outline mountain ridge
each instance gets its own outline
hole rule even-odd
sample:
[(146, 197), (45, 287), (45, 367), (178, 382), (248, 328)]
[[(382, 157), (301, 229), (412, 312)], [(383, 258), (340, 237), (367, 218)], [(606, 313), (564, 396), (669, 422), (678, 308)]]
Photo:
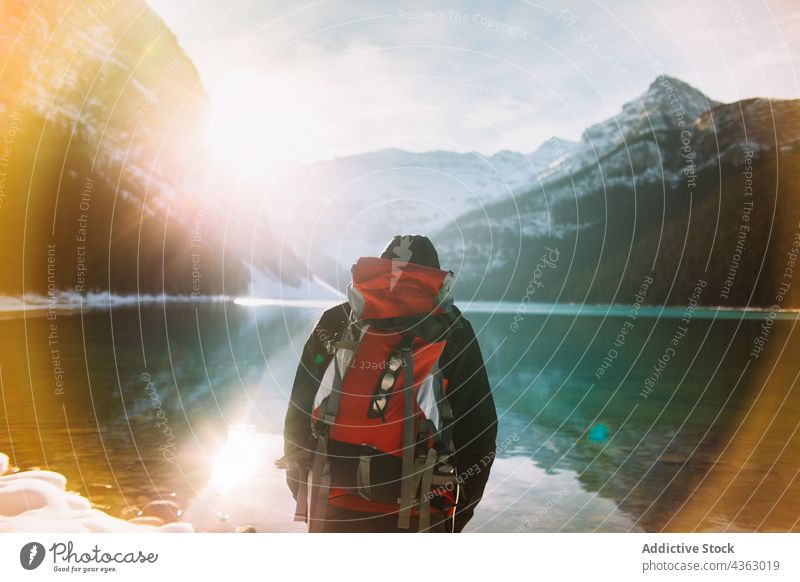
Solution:
[[(547, 244), (563, 244), (572, 258), (568, 272), (557, 276), (550, 287), (537, 293), (539, 301), (631, 303), (642, 278), (650, 272), (648, 263), (653, 263), (659, 280), (673, 283), (654, 286), (647, 303), (680, 305), (686, 302), (693, 284), (705, 273), (717, 271), (701, 304), (769, 307), (774, 280), (757, 276), (757, 262), (780, 264), (780, 247), (789, 241), (781, 225), (767, 221), (774, 209), (784, 224), (798, 217), (792, 199), (797, 181), (795, 169), (800, 135), (800, 101), (754, 98), (728, 104), (708, 100), (711, 108), (690, 119), (674, 118), (671, 126), (664, 126), (664, 108), (656, 113), (662, 125), (651, 126), (649, 133), (638, 130), (654, 112), (640, 107), (642, 119), (631, 119), (629, 106), (625, 125), (616, 123), (618, 116), (597, 125), (616, 125), (620, 140), (609, 139), (609, 131), (599, 132), (601, 147), (593, 152), (594, 158), (574, 161), (566, 171), (511, 200), (501, 200), (462, 216), (456, 233), (451, 225), (435, 235), (448, 259), (479, 255), (488, 231), (499, 251), (462, 269), (457, 284), (462, 296), (508, 300), (525, 296), (526, 278), (521, 273)], [(742, 219), (742, 168), (745, 163), (759, 176), (758, 202), (750, 220), (761, 228), (750, 233), (744, 253), (735, 239)], [(692, 206), (713, 225), (706, 242), (691, 214)], [(733, 283), (726, 279), (732, 258), (738, 255)], [(797, 306), (799, 296), (792, 290), (785, 306)], [(665, 260), (664, 246), (676, 248), (671, 260)], [(475, 237), (477, 242), (465, 243), (465, 232)], [(524, 226), (539, 223), (541, 228), (526, 231)], [(507, 216), (516, 211), (518, 227)], [(647, 260), (640, 249), (647, 246), (650, 254)], [(769, 232), (782, 233), (770, 242)], [(729, 285), (725, 294), (720, 294), (720, 286)], [(647, 91), (660, 86), (656, 80)], [(632, 256), (637, 264), (631, 269)]]
[[(44, 293), (49, 287), (46, 242), (60, 249), (55, 289), (75, 289), (81, 261), (85, 262), (90, 292), (193, 294), (201, 279), (203, 295), (259, 293), (304, 297), (333, 287), (343, 292), (350, 266), (358, 256), (378, 253), (392, 235), (402, 232), (429, 232), (445, 263), (456, 272), (458, 297), (515, 301), (524, 296), (541, 249), (558, 245), (570, 260), (536, 296), (537, 301), (628, 302), (643, 275), (654, 270), (657, 280), (649, 302), (681, 305), (699, 275), (713, 271), (715, 277), (702, 301), (713, 305), (734, 256), (742, 256), (723, 304), (767, 306), (773, 281), (754, 267), (768, 263), (779, 274), (780, 250), (793, 235), (786, 227), (795, 217), (796, 162), (800, 145), (800, 101), (753, 97), (732, 103), (719, 103), (679, 78), (662, 74), (612, 116), (586, 127), (578, 141), (552, 136), (528, 153), (503, 150), (490, 154), (437, 150), (417, 152), (391, 148), (292, 166), (285, 176), (270, 177), (269, 192), (281, 204), (265, 204), (261, 184), (251, 198), (210, 198), (204, 193), (231, 188), (204, 171), (214, 152), (195, 148), (191, 139), (209, 104), (199, 74), (173, 35), (143, 0), (125, 0), (112, 15), (94, 2), (78, 0), (63, 14), (60, 2), (24, 0), (5, 10), (0, 26), (0, 47), (16, 47), (0, 82), (1, 132), (8, 133), (18, 117), (25, 128), (17, 136), (14, 171), (4, 178), (0, 214), (0, 257), (8, 267), (0, 277), (0, 294)], [(758, 179), (758, 200), (744, 249), (737, 235), (742, 222), (744, 166)], [(82, 220), (90, 222), (85, 258), (74, 236)], [(59, 51), (41, 47), (41, 35), (51, 36)], [(134, 23), (132, 31), (120, 30), (121, 21)], [(24, 236), (29, 244), (20, 253), (15, 250)], [(793, 291), (785, 304), (799, 304)], [(204, 261), (200, 278), (195, 254)], [(697, 215), (709, 224), (698, 228)], [(90, 211), (80, 209), (91, 198)]]

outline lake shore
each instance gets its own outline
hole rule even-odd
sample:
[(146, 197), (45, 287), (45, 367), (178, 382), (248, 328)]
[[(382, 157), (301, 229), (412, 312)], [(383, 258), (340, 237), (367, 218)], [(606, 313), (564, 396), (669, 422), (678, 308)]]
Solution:
[(10, 466), (8, 456), (0, 452), (0, 533), (20, 532), (99, 533), (139, 533), (194, 533), (193, 524), (175, 521), (167, 523), (159, 517), (139, 515), (127, 520), (112, 516), (94, 507), (89, 500), (77, 493), (66, 489), (67, 479), (59, 473), (45, 470), (34, 470), (20, 471)]

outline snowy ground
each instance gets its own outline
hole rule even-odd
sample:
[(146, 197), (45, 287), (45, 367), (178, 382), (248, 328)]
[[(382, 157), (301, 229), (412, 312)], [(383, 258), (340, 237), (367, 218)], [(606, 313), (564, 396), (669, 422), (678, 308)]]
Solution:
[(60, 291), (50, 296), (46, 297), (38, 295), (28, 294), (22, 297), (0, 295), (0, 313), (17, 313), (40, 312), (50, 310), (77, 310), (83, 308), (109, 307), (147, 303), (188, 302), (196, 303), (201, 302), (227, 301), (233, 298), (225, 296), (203, 296), (197, 297), (173, 295), (120, 295), (105, 293), (90, 293), (83, 295), (64, 291)]
[(136, 523), (113, 517), (91, 506), (90, 501), (76, 493), (66, 490), (67, 479), (59, 473), (43, 470), (15, 471), (9, 467), (9, 457), (0, 452), (0, 532), (6, 533), (13, 532), (156, 532), (187, 533), (195, 531), (191, 523), (179, 522), (168, 523), (159, 526)]

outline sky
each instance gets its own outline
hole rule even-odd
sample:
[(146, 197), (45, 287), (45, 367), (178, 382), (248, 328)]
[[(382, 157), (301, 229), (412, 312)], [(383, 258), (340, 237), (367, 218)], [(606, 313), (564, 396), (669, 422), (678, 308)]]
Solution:
[(559, 2), (518, 0), (490, 3), (477, 1), (331, 0), (302, 1), (252, 0), (146, 0), (172, 30), (197, 67), (213, 105), (209, 132), (215, 141), (231, 144), (225, 151), (233, 164), (257, 152), (258, 159), (310, 161), (383, 149), (474, 151), (489, 155), (505, 149), (529, 153), (553, 135), (578, 140), (584, 128), (618, 113), (623, 103), (640, 96), (661, 72), (680, 78), (717, 100), (727, 102), (754, 96), (800, 98), (800, 3), (795, 0), (620, 0)]

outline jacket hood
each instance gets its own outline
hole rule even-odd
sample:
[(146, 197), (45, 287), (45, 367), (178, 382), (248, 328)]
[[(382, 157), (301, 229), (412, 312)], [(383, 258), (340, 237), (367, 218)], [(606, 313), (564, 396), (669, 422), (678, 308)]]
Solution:
[(439, 269), (393, 259), (386, 259), (374, 257), (362, 257), (352, 266), (352, 282), (348, 288), (347, 295), (354, 317), (359, 320), (404, 317), (428, 313), (452, 305), (451, 287), (453, 278), (452, 273)]
[(398, 260), (434, 268), (441, 269), (438, 254), (432, 242), (428, 237), (421, 235), (395, 235), (379, 257), (381, 258)]

